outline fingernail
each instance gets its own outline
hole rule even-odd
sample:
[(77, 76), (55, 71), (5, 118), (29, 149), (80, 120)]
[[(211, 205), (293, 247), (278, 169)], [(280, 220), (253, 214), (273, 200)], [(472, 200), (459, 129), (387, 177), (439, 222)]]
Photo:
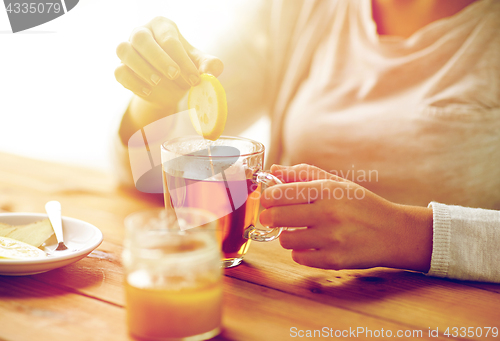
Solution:
[(172, 66), (169, 66), (168, 69), (167, 74), (171, 80), (175, 79), (179, 72), (180, 71), (176, 68)]
[(191, 86), (195, 86), (198, 82), (199, 81), (199, 77), (195, 75), (190, 75), (188, 78), (188, 80)]
[(161, 81), (161, 77), (160, 76), (156, 74), (152, 74), (151, 77), (150, 76), (152, 82), (156, 85)]
[(142, 92), (147, 96), (149, 96), (151, 92), (151, 90), (147, 88), (143, 87), (145, 88), (142, 88)]

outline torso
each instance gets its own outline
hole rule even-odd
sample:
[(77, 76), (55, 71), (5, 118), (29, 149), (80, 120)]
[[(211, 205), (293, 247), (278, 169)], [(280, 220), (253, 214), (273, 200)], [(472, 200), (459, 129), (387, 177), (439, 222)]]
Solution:
[(372, 4), (372, 17), (377, 26), (377, 33), (380, 35), (387, 35), (407, 38), (422, 28), (434, 21), (455, 15), (476, 0), (376, 0), (371, 0)]
[[(468, 20), (467, 13), (459, 13), (449, 20), (434, 23), (419, 30), (409, 39), (391, 36), (379, 36), (366, 8), (354, 8), (367, 2), (349, 2), (347, 18), (341, 27), (333, 25), (315, 52), (308, 77), (301, 84), (286, 113), (283, 128), (283, 163), (294, 164), (303, 162), (313, 164), (357, 182), (387, 199), (403, 204), (426, 205), (433, 200), (445, 203), (488, 208), (500, 208), (500, 126), (498, 97), (489, 84), (500, 78), (498, 74), (485, 72), (494, 63), (498, 64), (498, 49), (487, 48), (493, 43), (476, 39), (467, 43), (469, 49), (487, 49), (481, 54), (464, 54), (462, 50), (468, 38), (478, 29), (480, 18)], [(500, 43), (492, 32), (484, 31), (481, 36), (489, 35)], [(446, 32), (448, 39), (440, 39)], [(456, 32), (452, 29), (456, 26), (461, 28)]]

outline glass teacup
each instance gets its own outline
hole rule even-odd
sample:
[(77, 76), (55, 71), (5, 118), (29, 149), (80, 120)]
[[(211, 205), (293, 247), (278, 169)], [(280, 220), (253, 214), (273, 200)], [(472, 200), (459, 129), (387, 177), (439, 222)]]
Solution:
[(166, 208), (176, 210), (180, 208), (197, 208), (207, 210), (216, 216), (219, 228), (224, 267), (232, 267), (240, 264), (249, 247), (250, 240), (263, 241), (270, 241), (276, 239), (280, 234), (283, 228), (265, 229), (256, 229), (262, 186), (269, 186), (282, 183), (279, 179), (262, 170), (264, 159), (264, 144), (245, 138), (221, 136), (217, 141), (210, 141), (198, 136), (191, 136), (174, 139), (163, 143), (161, 150), (165, 201)]

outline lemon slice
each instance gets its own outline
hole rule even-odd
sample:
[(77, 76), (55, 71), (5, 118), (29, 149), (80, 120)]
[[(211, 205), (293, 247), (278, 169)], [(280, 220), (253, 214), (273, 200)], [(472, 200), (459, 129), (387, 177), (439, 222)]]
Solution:
[(31, 245), (6, 237), (0, 237), (0, 259), (4, 258), (9, 259), (23, 260), (44, 258), (47, 255), (42, 250), (35, 247)]
[(215, 76), (208, 74), (202, 74), (200, 83), (190, 89), (188, 97), (188, 108), (191, 121), (197, 133), (207, 139), (214, 141), (218, 139), (224, 130), (227, 117), (227, 105), (225, 92), (221, 84)]

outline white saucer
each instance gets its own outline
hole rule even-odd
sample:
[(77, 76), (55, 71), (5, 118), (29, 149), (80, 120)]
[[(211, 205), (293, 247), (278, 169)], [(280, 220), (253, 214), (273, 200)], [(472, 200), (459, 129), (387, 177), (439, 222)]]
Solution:
[[(72, 218), (62, 217), (63, 225), (64, 242), (70, 251), (56, 251), (43, 259), (25, 260), (14, 260), (0, 259), (0, 275), (14, 276), (29, 275), (40, 273), (55, 269), (75, 262), (85, 257), (101, 244), (103, 236), (100, 230), (96, 227), (86, 222)], [(0, 223), (15, 225), (23, 225), (46, 219), (47, 215), (43, 214), (29, 213), (0, 213)], [(54, 236), (47, 241), (44, 251), (54, 250), (58, 243)]]

